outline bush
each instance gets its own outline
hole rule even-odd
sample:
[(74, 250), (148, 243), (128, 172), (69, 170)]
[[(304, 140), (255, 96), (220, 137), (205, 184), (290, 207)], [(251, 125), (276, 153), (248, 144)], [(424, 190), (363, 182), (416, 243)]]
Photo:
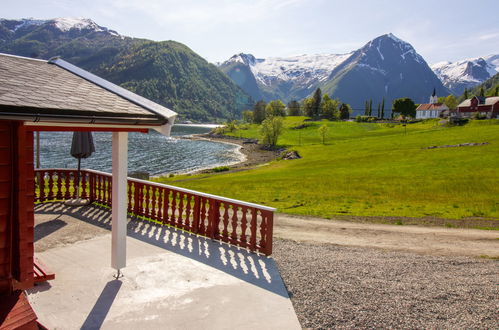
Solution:
[(220, 167), (216, 167), (211, 170), (214, 172), (221, 172), (230, 170), (231, 169), (227, 166), (218, 166)]
[(378, 119), (377, 118), (372, 116), (368, 116), (362, 115), (364, 116), (358, 115), (357, 115), (355, 119), (356, 122), (374, 122)]

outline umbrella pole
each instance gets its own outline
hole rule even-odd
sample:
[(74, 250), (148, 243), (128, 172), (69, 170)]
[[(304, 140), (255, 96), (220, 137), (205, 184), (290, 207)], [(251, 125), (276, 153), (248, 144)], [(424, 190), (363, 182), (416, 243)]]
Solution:
[(81, 162), (81, 158), (78, 158), (78, 168), (77, 175), (76, 192), (76, 198), (78, 199), (80, 195), (79, 193), (80, 183), (80, 176)]

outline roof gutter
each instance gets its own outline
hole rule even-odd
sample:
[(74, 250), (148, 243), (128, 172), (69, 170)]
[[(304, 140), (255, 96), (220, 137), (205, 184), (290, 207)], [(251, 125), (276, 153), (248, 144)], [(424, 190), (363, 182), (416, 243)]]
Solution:
[(0, 117), (3, 119), (37, 122), (75, 123), (98, 124), (118, 124), (141, 125), (162, 126), (169, 123), (166, 119), (162, 120), (154, 119), (148, 119), (133, 117), (120, 117), (98, 116), (75, 115), (67, 116), (69, 115), (49, 114), (42, 114), (11, 112), (0, 112)]

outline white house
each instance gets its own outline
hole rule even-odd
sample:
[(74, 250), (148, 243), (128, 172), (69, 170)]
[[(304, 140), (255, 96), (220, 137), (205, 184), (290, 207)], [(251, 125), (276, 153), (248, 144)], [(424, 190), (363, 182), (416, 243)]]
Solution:
[(425, 104), (421, 104), (417, 107), (416, 112), (416, 119), (439, 118), (440, 114), (444, 111), (450, 110), (446, 105), (442, 103), (438, 103), (438, 98), (434, 89), (430, 99), (429, 103)]

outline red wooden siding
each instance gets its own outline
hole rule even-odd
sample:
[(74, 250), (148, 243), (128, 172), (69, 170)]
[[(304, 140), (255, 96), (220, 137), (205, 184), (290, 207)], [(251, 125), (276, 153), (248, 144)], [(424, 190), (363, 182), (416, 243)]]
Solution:
[(11, 123), (4, 121), (0, 121), (0, 294), (9, 292), (11, 287), (11, 243), (10, 239), (11, 235), (11, 218), (12, 186), (12, 155), (13, 151), (11, 146), (12, 140), (12, 127)]
[(33, 156), (33, 133), (25, 130), (22, 123), (14, 121), (0, 121), (0, 292), (6, 293), (13, 289), (25, 289), (33, 286), (33, 261), (34, 221), (34, 179)]

